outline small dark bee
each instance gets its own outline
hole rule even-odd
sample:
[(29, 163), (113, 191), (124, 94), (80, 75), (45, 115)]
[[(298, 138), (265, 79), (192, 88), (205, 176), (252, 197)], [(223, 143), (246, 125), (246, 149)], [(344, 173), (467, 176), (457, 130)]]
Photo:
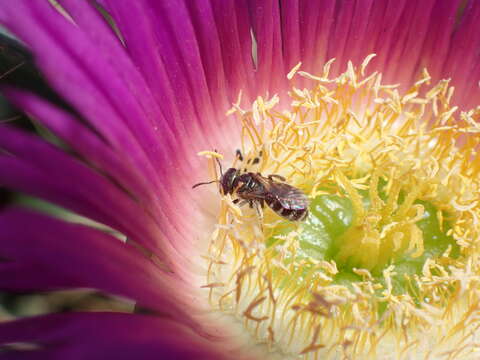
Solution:
[[(285, 178), (279, 175), (272, 174), (265, 177), (259, 173), (247, 172), (242, 173), (240, 169), (234, 168), (229, 168), (223, 175), (221, 164), (217, 158), (221, 175), (220, 180), (195, 184), (192, 188), (195, 188), (200, 185), (209, 184), (215, 182), (219, 182), (220, 186), (220, 192), (224, 195), (228, 194), (238, 196), (233, 202), (241, 206), (247, 203), (252, 207), (257, 206), (264, 208), (265, 203), (280, 216), (291, 221), (304, 221), (308, 215), (308, 211), (309, 201), (306, 195), (299, 189), (285, 183)], [(237, 152), (238, 159), (243, 160), (241, 154)], [(257, 157), (254, 162), (258, 162)]]

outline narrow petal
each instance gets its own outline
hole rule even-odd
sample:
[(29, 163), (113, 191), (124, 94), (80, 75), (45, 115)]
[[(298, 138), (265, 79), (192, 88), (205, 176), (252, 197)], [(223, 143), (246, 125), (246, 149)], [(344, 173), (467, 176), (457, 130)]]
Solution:
[(424, 58), (421, 59), (420, 67), (428, 66), (428, 70), (436, 80), (442, 77), (450, 77), (445, 73), (443, 73), (443, 66), (448, 57), (449, 53), (450, 45), (452, 41), (452, 32), (457, 21), (458, 11), (462, 1), (460, 0), (439, 0), (435, 2), (428, 30), (429, 34), (426, 38), (424, 46)]
[[(133, 59), (156, 62), (148, 65), (149, 72), (143, 71), (151, 91), (143, 87), (140, 75), (136, 74), (123, 49), (118, 49), (118, 40), (85, 2), (82, 6), (68, 1), (63, 2), (79, 25), (75, 25), (60, 15), (46, 2), (32, 2), (20, 0), (14, 7), (8, 4), (0, 10), (0, 20), (30, 46), (36, 55), (38, 63), (55, 88), (67, 98), (115, 152), (129, 163), (135, 164), (144, 180), (152, 184), (150, 192), (156, 195), (154, 206), (148, 209), (162, 229), (166, 245), (187, 263), (191, 263), (192, 241), (199, 228), (189, 219), (200, 202), (190, 196), (191, 185), (207, 177), (208, 173), (195, 154), (201, 150), (216, 148), (220, 150), (236, 148), (239, 140), (232, 136), (225, 136), (231, 126), (240, 126), (236, 122), (223, 121), (224, 107), (213, 112), (204, 69), (197, 69), (203, 63), (188, 12), (185, 6), (181, 12), (168, 3), (153, 6), (166, 6), (157, 21), (137, 21), (143, 14), (152, 12), (151, 6), (141, 2), (114, 2), (112, 12), (123, 32), (129, 53), (138, 53)], [(171, 33), (171, 26), (178, 23), (186, 26), (177, 33)], [(154, 93), (162, 111), (155, 112), (155, 101), (149, 100)], [(142, 56), (146, 53), (157, 54), (159, 43), (162, 49), (157, 56)], [(166, 75), (159, 82), (152, 74)], [(125, 31), (125, 23), (136, 31)], [(137, 61), (134, 66), (144, 69)], [(143, 48), (144, 44), (150, 44), (151, 48)], [(159, 119), (152, 119), (156, 112)], [(215, 113), (223, 114), (220, 119)], [(178, 260), (179, 271), (182, 263)]]
[[(185, 143), (182, 139), (188, 130), (184, 123), (185, 119), (175, 113), (177, 104), (168, 102), (164, 93), (153, 92), (148, 83), (154, 74), (142, 74), (134, 60), (114, 33), (111, 27), (95, 7), (89, 3), (69, 0), (62, 0), (61, 4), (83, 32), (91, 41), (99, 53), (108, 58), (109, 65), (113, 67), (120, 77), (125, 83), (131, 93), (142, 95), (135, 98), (148, 116), (148, 120), (154, 124), (153, 130), (165, 145), (171, 148), (182, 149)], [(159, 156), (166, 156), (162, 152)]]
[(139, 175), (140, 169), (137, 168), (137, 164), (128, 164), (126, 159), (115, 152), (96, 134), (92, 130), (81, 123), (78, 119), (30, 93), (13, 89), (9, 89), (6, 93), (16, 106), (21, 109), (40, 122), (68, 145), (83, 159), (98, 170), (119, 183), (123, 188), (127, 189), (142, 200), (147, 201), (149, 196), (148, 191), (149, 185), (144, 178)]
[(287, 68), (291, 68), (301, 61), (301, 49), (304, 45), (301, 40), (300, 23), (300, 2), (288, 1), (280, 1), (280, 8), (282, 27), (283, 31), (282, 38), (282, 45), (285, 61), (285, 65)]
[[(378, 56), (371, 61), (370, 70), (380, 70), (384, 75), (385, 82), (406, 84), (412, 82), (426, 66), (430, 70), (434, 81), (450, 77), (457, 90), (454, 100), (463, 107), (475, 105), (475, 96), (478, 92), (477, 84), (480, 78), (476, 68), (480, 58), (477, 51), (480, 33), (474, 29), (480, 6), (477, 1), (462, 2), (458, 0), (394, 1), (333, 1), (304, 2), (259, 0), (248, 2), (252, 26), (258, 45), (258, 68), (255, 79), (259, 85), (258, 92), (281, 92), (287, 84), (281, 80), (298, 61), (302, 61), (302, 70), (320, 74), (322, 65), (331, 58), (337, 58), (331, 69), (332, 75), (345, 71), (348, 60), (359, 65), (367, 55), (374, 53)], [(274, 77), (270, 73), (273, 68), (277, 73)]]
[[(363, 1), (359, 1), (345, 2), (346, 9), (342, 8), (341, 12), (351, 14), (351, 18), (349, 21), (347, 15), (342, 19), (349, 24), (343, 24), (340, 22), (337, 27), (341, 29), (343, 27), (348, 30), (348, 34), (343, 45), (341, 56), (338, 56), (338, 64), (345, 64), (350, 60), (357, 64), (361, 63), (366, 55), (365, 48), (365, 44), (372, 35), (367, 32), (368, 26), (375, 2), (378, 8), (381, 4), (372, 0), (365, 0)], [(336, 53), (339, 46), (334, 40), (330, 42), (331, 47), (329, 51)]]
[[(246, 91), (246, 96), (250, 96), (247, 79), (243, 79), (236, 77), (229, 77), (232, 71), (232, 67), (228, 62), (233, 62), (236, 68), (244, 66), (242, 60), (237, 58), (232, 59), (232, 56), (239, 56), (238, 51), (230, 53), (222, 51), (221, 43), (217, 26), (214, 10), (215, 3), (203, 1), (185, 1), (192, 27), (192, 31), (191, 38), (195, 37), (198, 44), (198, 49), (200, 56), (201, 63), (197, 63), (204, 71), (206, 83), (209, 89), (209, 93), (214, 109), (227, 109), (237, 97), (240, 90)], [(232, 26), (231, 22), (236, 21), (236, 17), (235, 13), (231, 13), (229, 18), (229, 26)], [(227, 11), (229, 7), (228, 2), (219, 6), (225, 6)], [(227, 15), (223, 12), (222, 17), (227, 18)], [(229, 73), (225, 72), (224, 65)], [(222, 39), (223, 42), (228, 39)], [(175, 16), (179, 15), (175, 12)]]
[[(222, 67), (214, 68), (203, 64), (202, 55), (187, 7), (182, 1), (172, 2), (168, 1), (152, 2), (142, 0), (134, 2), (120, 1), (105, 1), (107, 8), (115, 19), (125, 41), (127, 49), (145, 76), (154, 93), (159, 95), (163, 107), (170, 113), (165, 116), (167, 120), (174, 119), (173, 126), (180, 126), (186, 129), (185, 136), (196, 141), (199, 145), (216, 142), (222, 144), (222, 134), (218, 128), (230, 101), (226, 101), (227, 93), (216, 93), (213, 101), (207, 82), (208, 78), (222, 78)], [(208, 139), (201, 139), (201, 132), (210, 134)], [(215, 30), (212, 26), (210, 29), (203, 28), (204, 32)], [(206, 74), (210, 70), (217, 70), (212, 74)], [(211, 33), (209, 37), (214, 37), (216, 33)], [(217, 108), (212, 104), (221, 105)]]
[(319, 1), (305, 2), (305, 6), (301, 7), (303, 21), (302, 28), (305, 32), (302, 41), (305, 45), (305, 52), (301, 62), (305, 64), (305, 69), (312, 73), (316, 73), (326, 61), (328, 61), (327, 55), (330, 33), (334, 19), (334, 15), (336, 0)]
[[(127, 49), (144, 74), (148, 75), (147, 80), (157, 94), (168, 92), (170, 87), (176, 93), (172, 96), (181, 97), (177, 102), (178, 112), (185, 116), (191, 111), (207, 116), (210, 111), (223, 113), (228, 105), (236, 100), (239, 90), (243, 91), (245, 96), (249, 97), (253, 88), (253, 65), (251, 52), (252, 48), (248, 9), (245, 1), (200, 2), (182, 1), (166, 1), (160, 2), (145, 0), (137, 1), (135, 5), (125, 1), (106, 1), (101, 2), (113, 16), (125, 40)], [(217, 121), (220, 119), (204, 119), (200, 118), (198, 122)], [(144, 53), (156, 54), (146, 60)], [(179, 89), (190, 96), (185, 99)], [(142, 18), (142, 24), (138, 25), (138, 18)]]
[[(60, 288), (93, 288), (135, 300), (139, 305), (167, 315), (174, 316), (177, 320), (199, 328), (191, 316), (204, 305), (198, 300), (198, 290), (176, 278), (173, 274), (166, 272), (132, 246), (97, 230), (80, 225), (70, 224), (41, 215), (21, 210), (10, 209), (2, 212), (0, 216), (0, 257), (6, 261), (0, 265), (0, 288), (4, 290), (26, 291), (35, 290), (52, 290)], [(16, 274), (15, 281), (8, 277), (15, 270), (29, 271)], [(189, 308), (189, 315), (184, 311)]]
[(254, 71), (255, 67), (252, 54), (252, 40), (250, 30), (250, 19), (246, 0), (226, 0), (224, 1), (212, 1), (211, 5), (213, 9), (224, 68), (226, 80), (228, 84), (231, 102), (235, 101), (240, 91), (247, 104), (254, 100), (256, 96), (255, 89), (255, 76)]
[[(228, 128), (239, 124), (221, 120), (229, 102), (224, 101), (226, 94), (216, 94), (224, 105), (214, 111), (206, 79), (221, 78), (221, 71), (216, 74), (212, 72), (215, 66), (203, 66), (202, 57), (206, 60), (209, 49), (199, 48), (193, 26), (202, 31), (202, 39), (206, 39), (215, 28), (206, 22), (193, 25), (188, 13), (198, 11), (183, 5), (179, 8), (174, 3), (148, 4), (141, 2), (113, 2), (110, 8), (124, 35), (128, 51), (138, 61), (134, 64), (141, 68), (152, 90), (148, 91), (142, 85), (142, 78), (135, 71), (108, 27), (93, 14), (89, 5), (65, 1), (64, 5), (78, 23), (77, 27), (61, 16), (46, 3), (20, 1), (12, 6), (8, 4), (0, 10), (0, 16), (8, 27), (30, 46), (36, 55), (39, 64), (56, 89), (64, 95), (108, 142), (114, 150), (141, 167), (141, 172), (145, 179), (154, 183), (164, 198), (184, 183), (183, 192), (196, 181), (191, 179), (192, 169), (199, 168), (195, 152), (215, 147), (221, 151), (226, 148), (235, 148), (236, 138), (224, 135)], [(157, 94), (157, 100), (162, 100), (157, 124), (172, 124), (170, 135), (155, 125), (148, 131), (155, 105), (148, 94)], [(165, 218), (167, 223), (176, 224), (171, 211), (166, 211), (160, 218)], [(153, 12), (158, 18), (140, 22), (136, 19)], [(180, 24), (176, 33), (172, 33), (171, 24)], [(139, 61), (154, 61), (151, 65), (143, 66)], [(144, 56), (145, 53), (154, 54), (158, 52), (158, 56)], [(160, 79), (155, 78), (154, 74), (165, 75)], [(206, 171), (200, 171), (199, 175), (207, 176)], [(202, 44), (208, 45), (208, 41), (202, 40)], [(141, 107), (135, 102), (142, 100)], [(207, 9), (198, 8), (208, 14)]]
[(21, 0), (14, 3), (5, 3), (0, 10), (0, 19), (13, 32), (32, 48), (38, 62), (53, 87), (69, 101), (114, 148), (120, 149), (137, 164), (141, 164), (143, 173), (153, 180), (158, 179), (153, 164), (158, 160), (153, 152), (145, 150), (151, 148), (156, 149), (152, 130), (146, 130), (154, 126), (148, 121), (149, 117), (139, 105), (137, 101), (123, 81), (108, 63), (104, 56), (99, 56), (98, 50), (77, 27), (59, 14), (46, 2), (26, 2)]
[(442, 75), (452, 78), (453, 83), (456, 87), (455, 99), (460, 100), (463, 107), (473, 107), (479, 105), (480, 91), (480, 50), (480, 32), (478, 28), (478, 20), (480, 17), (480, 1), (469, 1), (467, 4), (457, 28), (453, 34), (448, 54), (448, 58), (445, 62)]
[[(250, 11), (252, 18), (252, 26), (255, 38), (257, 42), (257, 56), (258, 60), (256, 76), (257, 88), (257, 94), (263, 94), (269, 91), (274, 92), (285, 89), (286, 85), (284, 59), (282, 49), (282, 32), (280, 10), (280, 6), (278, 1), (270, 0), (262, 1), (249, 1)], [(273, 69), (275, 75), (272, 76)]]
[(405, 82), (410, 82), (418, 73), (417, 65), (422, 55), (426, 35), (430, 24), (424, 19), (430, 19), (435, 0), (426, 0), (428, 1), (408, 2), (400, 21), (400, 25), (391, 40), (392, 42), (388, 51), (387, 63), (385, 63), (385, 75), (386, 79), (401, 79)]
[(228, 359), (229, 357), (220, 350), (214, 348), (214, 344), (202, 338), (183, 326), (175, 322), (157, 317), (112, 313), (72, 313), (68, 314), (59, 314), (8, 322), (0, 324), (0, 344), (25, 343), (32, 343), (36, 345), (35, 350), (7, 350), (0, 353), (0, 359), (99, 359), (165, 359)]
[(349, 38), (350, 31), (356, 31), (352, 28), (352, 24), (355, 17), (355, 1), (351, 0), (347, 0), (345, 1), (335, 3), (335, 19), (332, 25), (328, 42), (327, 59), (335, 58), (339, 61), (335, 61), (332, 68), (333, 72), (336, 73), (343, 71), (345, 67), (344, 58), (347, 58), (349, 54), (344, 53), (350, 49), (347, 49), (347, 42)]
[[(170, 266), (177, 276), (190, 276), (193, 263), (191, 257), (192, 250), (187, 249), (197, 245), (191, 242), (199, 227), (185, 215), (196, 210), (184, 189), (189, 189), (194, 180), (183, 177), (175, 177), (175, 173), (166, 171), (164, 176), (173, 176), (172, 183), (177, 185), (172, 189), (161, 187), (154, 190), (146, 185), (142, 186), (143, 179), (134, 184), (134, 170), (128, 175), (128, 168), (123, 169), (120, 162), (121, 173), (111, 173), (108, 179), (102, 175), (116, 163), (100, 169), (100, 173), (50, 145), (43, 143), (37, 138), (32, 137), (4, 126), (0, 134), (0, 147), (9, 153), (0, 157), (0, 165), (10, 170), (0, 173), (0, 180), (5, 186), (37, 196), (58, 204), (80, 214), (118, 230), (129, 238), (155, 253), (158, 258)], [(63, 127), (62, 134), (81, 140), (81, 132), (71, 133), (79, 128), (74, 121), (63, 113), (57, 121), (58, 114), (42, 102), (23, 95), (14, 97), (34, 113), (42, 116), (44, 123)], [(109, 150), (96, 148), (99, 152), (93, 158), (109, 156)], [(123, 189), (118, 188), (117, 183), (122, 184), (122, 173), (131, 181), (125, 184)], [(70, 186), (72, 177), (82, 186)], [(88, 137), (88, 131), (84, 136), (91, 140), (93, 135)], [(164, 204), (172, 205), (174, 211)]]
[[(157, 227), (144, 209), (108, 180), (68, 155), (57, 150), (51, 145), (41, 142), (38, 138), (24, 134), (11, 128), (3, 126), (0, 135), (0, 148), (8, 153), (0, 155), (0, 161), (1, 167), (9, 170), (0, 172), (0, 182), (5, 186), (41, 197), (70, 209), (82, 215), (107, 225), (123, 233), (128, 237), (138, 241), (144, 246), (154, 249), (159, 247), (152, 235)], [(78, 182), (78, 186), (72, 186), (72, 179)]]

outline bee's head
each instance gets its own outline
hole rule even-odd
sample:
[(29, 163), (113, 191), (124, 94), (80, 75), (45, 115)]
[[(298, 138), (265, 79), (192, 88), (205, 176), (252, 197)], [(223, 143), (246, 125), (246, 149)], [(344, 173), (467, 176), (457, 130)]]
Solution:
[(232, 194), (234, 190), (234, 181), (238, 174), (238, 169), (234, 168), (229, 168), (222, 176), (220, 180), (221, 188), (223, 195), (230, 194)]

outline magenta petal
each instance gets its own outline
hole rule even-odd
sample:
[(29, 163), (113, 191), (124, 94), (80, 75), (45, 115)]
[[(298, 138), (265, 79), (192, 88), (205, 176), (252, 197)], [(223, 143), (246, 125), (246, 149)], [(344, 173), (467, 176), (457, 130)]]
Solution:
[(302, 8), (302, 15), (303, 19), (302, 28), (305, 32), (302, 41), (305, 45), (304, 55), (301, 62), (305, 63), (305, 70), (315, 73), (319, 71), (325, 62), (329, 60), (327, 55), (330, 34), (333, 21), (334, 23), (335, 0), (326, 0), (324, 1), (314, 1), (304, 2), (305, 5)]
[(128, 189), (135, 197), (139, 197), (146, 202), (151, 195), (148, 191), (150, 185), (146, 183), (147, 179), (139, 175), (139, 170), (136, 164), (128, 164), (126, 159), (113, 150), (96, 134), (71, 115), (32, 94), (17, 90), (9, 89), (7, 93), (9, 97), (14, 103), (18, 107), (35, 118), (55, 134), (91, 165), (117, 182), (124, 188)]
[[(189, 120), (194, 119), (196, 115), (193, 102), (189, 96), (189, 92), (182, 74), (177, 75), (173, 73), (169, 74), (168, 64), (164, 64), (160, 52), (159, 45), (154, 29), (153, 16), (151, 11), (147, 11), (143, 2), (132, 2), (118, 1), (111, 4), (104, 4), (113, 16), (126, 42), (127, 50), (137, 66), (141, 71), (153, 92), (161, 102), (163, 115), (167, 120), (172, 119), (172, 125), (177, 133), (181, 136), (193, 137), (194, 133), (199, 131), (199, 127), (192, 121), (191, 127), (186, 127), (183, 121), (181, 121), (182, 117)], [(174, 60), (171, 67), (178, 66)]]
[[(355, 12), (356, 8), (355, 7), (356, 1), (352, 0), (348, 0), (335, 3), (335, 19), (332, 25), (332, 28), (330, 32), (328, 43), (328, 52), (327, 59), (335, 58), (338, 60), (332, 65), (332, 70), (334, 74), (345, 71), (345, 61), (344, 59), (349, 57), (349, 49), (347, 48), (347, 44), (350, 34), (355, 32), (356, 29), (352, 27), (355, 18), (357, 14)], [(364, 17), (363, 21), (367, 21)]]
[[(86, 2), (80, 2), (73, 0), (63, 0), (61, 3), (75, 22), (91, 40), (98, 52), (107, 57), (109, 65), (113, 67), (126, 86), (140, 104), (149, 122), (153, 124), (153, 128), (145, 128), (158, 135), (166, 150), (174, 148), (178, 151), (182, 144), (181, 138), (186, 135), (185, 118), (178, 115), (174, 97), (170, 103), (164, 93), (153, 92), (148, 83), (157, 84), (151, 81), (155, 73), (142, 74), (134, 60), (125, 48), (102, 17), (95, 7)], [(164, 161), (166, 157), (171, 156), (167, 150), (155, 155)], [(148, 149), (157, 149), (153, 147)]]
[[(21, 291), (19, 292), (37, 290), (41, 291), (45, 290), (68, 289), (75, 286), (72, 282), (70, 277), (59, 274), (57, 270), (53, 270), (37, 263), (13, 261), (6, 261), (0, 262), (0, 273), (2, 277), (0, 284), (0, 288), (5, 291)], [(40, 276), (36, 276), (35, 274), (40, 274)]]
[[(102, 2), (114, 18), (125, 40), (127, 49), (146, 77), (153, 89), (164, 99), (166, 94), (175, 97), (179, 113), (186, 115), (195, 113), (200, 116), (198, 121), (202, 124), (206, 121), (217, 121), (213, 119), (202, 119), (212, 113), (221, 115), (237, 97), (241, 89), (250, 98), (253, 87), (253, 70), (249, 18), (248, 9), (244, 1), (225, 1), (219, 2), (197, 1), (155, 1), (143, 0), (132, 3), (121, 1), (107, 1)], [(152, 54), (148, 57), (143, 55), (147, 53)], [(137, 19), (142, 18), (141, 24)]]
[[(156, 16), (157, 25), (155, 31), (158, 43), (161, 50), (160, 55), (167, 66), (169, 71), (169, 75), (172, 81), (178, 81), (172, 77), (178, 77), (185, 84), (188, 95), (195, 105), (195, 109), (198, 115), (208, 117), (213, 117), (216, 113), (208, 89), (207, 79), (205, 75), (206, 70), (203, 66), (201, 54), (192, 23), (186, 5), (181, 1), (164, 0), (160, 2), (156, 1), (147, 1), (146, 10), (152, 11)], [(199, 117), (199, 123), (206, 123), (206, 119)], [(226, 94), (214, 94), (219, 97)]]
[[(0, 9), (0, 16), (9, 28), (16, 33), (31, 46), (41, 67), (59, 92), (67, 98), (102, 136), (111, 148), (129, 163), (135, 164), (143, 178), (155, 185), (154, 189), (162, 198), (167, 196), (173, 184), (178, 187), (177, 178), (189, 183), (189, 188), (194, 180), (185, 178), (184, 174), (191, 174), (192, 165), (189, 161), (196, 158), (195, 152), (212, 146), (205, 146), (205, 132), (185, 133), (185, 122), (195, 129), (197, 122), (191, 120), (197, 115), (193, 112), (187, 115), (171, 112), (177, 108), (192, 108), (177, 101), (176, 95), (183, 96), (186, 91), (177, 91), (170, 104), (162, 92), (158, 94), (162, 107), (161, 111), (155, 105), (148, 90), (125, 54), (115, 46), (117, 39), (111, 36), (111, 30), (100, 25), (97, 17), (91, 13), (88, 3), (81, 5), (68, 3), (68, 7), (83, 27), (74, 26), (51, 8), (48, 2), (32, 2), (19, 0), (13, 7), (9, 3)], [(165, 219), (167, 224), (175, 224), (169, 211), (159, 203), (154, 211), (157, 218)], [(87, 27), (87, 21), (95, 31), (81, 31)], [(201, 118), (210, 123), (216, 119), (206, 116)], [(175, 137), (169, 130), (174, 123)], [(175, 107), (168, 107), (174, 103)]]
[(301, 39), (301, 33), (300, 29), (301, 25), (300, 8), (303, 5), (299, 2), (293, 1), (280, 1), (280, 9), (283, 34), (282, 35), (282, 46), (284, 57), (285, 65), (287, 69), (291, 68), (297, 64), (302, 59), (301, 54), (301, 49), (304, 45)]
[[(180, 257), (190, 258), (191, 252), (186, 251), (187, 244), (193, 237), (183, 235), (195, 233), (198, 228), (189, 220), (188, 216), (181, 216), (183, 208), (186, 215), (192, 208), (192, 200), (187, 198), (183, 200), (178, 196), (186, 197), (194, 181), (190, 174), (182, 173), (181, 166), (159, 168), (158, 172), (165, 180), (161, 187), (155, 187), (147, 183), (149, 179), (139, 174), (140, 170), (128, 164), (122, 153), (114, 152), (92, 132), (68, 115), (32, 95), (10, 90), (9, 93), (16, 103), (35, 116), (58, 135), (72, 145), (95, 169), (89, 168), (74, 158), (35, 138), (6, 127), (0, 133), (0, 148), (4, 148), (11, 156), (0, 156), (0, 164), (10, 170), (0, 173), (0, 181), (6, 186), (49, 200), (120, 231), (133, 240), (152, 251), (164, 261), (179, 268), (187, 269), (180, 261)], [(73, 177), (81, 186), (71, 186)], [(116, 184), (123, 185), (121, 190)], [(171, 166), (176, 165), (169, 160)]]
[(421, 59), (420, 67), (428, 66), (430, 74), (436, 79), (447, 76), (447, 74), (442, 75), (443, 65), (448, 56), (451, 40), (452, 42), (452, 29), (454, 29), (457, 18), (457, 11), (462, 1), (463, 0), (438, 0), (435, 3), (432, 13), (431, 20), (429, 24), (429, 34), (425, 41), (423, 53), (425, 57)]
[[(263, 1), (249, 1), (250, 9), (252, 16), (252, 26), (257, 43), (258, 55), (258, 61), (256, 77), (257, 87), (257, 94), (263, 94), (269, 90), (275, 92), (286, 88), (285, 68), (282, 50), (282, 32), (280, 10), (280, 4), (274, 0), (265, 0)], [(277, 72), (278, 76), (271, 76)]]
[[(226, 100), (227, 93), (220, 93), (210, 94), (207, 78), (222, 79), (221, 67), (215, 69), (217, 73), (207, 74), (207, 70), (214, 70), (209, 66), (204, 66), (200, 49), (186, 5), (182, 1), (172, 2), (166, 1), (156, 2), (141, 1), (133, 2), (117, 1), (107, 1), (107, 8), (113, 15), (125, 40), (127, 49), (146, 78), (150, 86), (168, 112), (164, 116), (180, 131), (185, 130), (179, 141), (188, 138), (197, 140), (201, 134), (209, 133), (207, 141), (203, 141), (205, 148), (208, 141), (220, 143), (222, 135), (216, 128), (230, 102)], [(198, 139), (198, 145), (202, 145), (202, 139)]]
[(424, 67), (430, 68), (434, 81), (443, 78), (451, 78), (457, 89), (456, 102), (464, 107), (473, 106), (478, 95), (477, 83), (480, 78), (478, 71), (479, 55), (477, 51), (480, 35), (476, 25), (480, 12), (479, 1), (468, 1), (464, 10), (458, 10), (463, 2), (457, 0), (395, 1), (338, 1), (330, 0), (305, 2), (260, 0), (248, 2), (251, 16), (251, 22), (258, 44), (258, 69), (256, 76), (260, 94), (265, 91), (280, 92), (285, 89), (286, 83), (282, 80), (285, 75), (298, 61), (303, 61), (302, 69), (318, 74), (324, 62), (332, 58), (337, 58), (331, 69), (332, 76), (345, 71), (349, 59), (358, 66), (368, 54), (376, 53), (377, 57), (371, 62), (370, 71), (378, 70), (384, 74), (383, 81), (394, 83), (409, 84), (417, 78)]
[[(140, 242), (144, 246), (154, 249), (159, 248), (152, 235), (156, 227), (146, 210), (136, 203), (125, 193), (99, 174), (77, 161), (73, 158), (36, 138), (4, 126), (0, 132), (0, 148), (6, 151), (8, 155), (0, 155), (0, 167), (10, 170), (0, 172), (0, 181), (3, 185), (41, 197), (61, 205), (92, 219), (105, 224), (123, 233), (128, 237)], [(72, 186), (73, 178), (78, 186)]]
[(72, 313), (70, 314), (58, 314), (20, 320), (12, 322), (0, 323), (0, 344), (25, 343), (33, 343), (37, 345), (38, 350), (8, 351), (0, 352), (0, 359), (44, 359), (73, 360), (96, 359), (102, 360), (109, 359), (124, 360), (139, 359), (145, 360), (172, 359), (203, 359), (207, 360), (231, 358), (220, 351), (222, 345), (209, 342), (183, 326), (173, 321), (151, 316), (113, 313)]
[[(224, 61), (227, 71), (232, 71), (231, 67), (229, 63), (233, 61), (235, 67), (243, 67), (242, 58), (238, 58), (232, 59), (232, 55), (240, 55), (222, 52), (222, 49), (214, 12), (214, 3), (203, 1), (185, 1), (192, 27), (192, 33), (190, 37), (195, 37), (197, 42), (201, 60), (201, 65), (204, 70), (205, 77), (213, 107), (219, 109), (227, 109), (237, 97), (240, 90), (243, 90), (248, 93), (250, 89), (245, 87), (246, 79), (231, 78), (224, 70)], [(231, 19), (235, 22), (235, 14), (231, 14)], [(224, 13), (221, 15), (226, 18), (227, 14)], [(228, 7), (228, 2), (223, 5)], [(175, 16), (179, 15), (176, 11)]]
[(252, 41), (250, 31), (250, 19), (246, 0), (226, 0), (211, 2), (215, 18), (215, 23), (218, 33), (218, 37), (222, 55), (225, 75), (229, 86), (230, 99), (235, 100), (241, 90), (246, 102), (250, 102), (254, 100), (256, 96), (255, 89), (255, 82), (254, 65), (252, 55)]
[(480, 1), (469, 1), (464, 11), (463, 16), (451, 40), (448, 57), (443, 69), (442, 76), (451, 77), (453, 85), (456, 87), (455, 100), (459, 101), (464, 107), (474, 107), (479, 105), (480, 93), (480, 35), (479, 27), (480, 11)]
[(422, 56), (424, 42), (428, 33), (430, 23), (424, 19), (430, 19), (433, 9), (436, 0), (427, 0), (416, 2), (408, 2), (400, 19), (400, 24), (399, 28), (391, 39), (392, 42), (388, 51), (388, 58), (384, 72), (386, 79), (403, 79), (403, 82), (409, 82), (415, 79), (412, 77), (419, 75), (417, 65)]
[[(198, 300), (198, 290), (178, 279), (175, 275), (164, 271), (130, 245), (97, 230), (79, 225), (69, 224), (41, 215), (20, 210), (5, 210), (0, 215), (0, 258), (6, 261), (0, 265), (0, 289), (22, 291), (29, 290), (51, 290), (65, 287), (72, 288), (93, 288), (135, 300), (139, 305), (174, 317), (179, 321), (196, 326), (191, 317), (202, 305)], [(23, 270), (14, 277), (15, 281), (9, 278), (14, 270)], [(188, 315), (184, 310), (189, 309)]]
[[(6, 186), (49, 200), (80, 214), (107, 225), (123, 233), (130, 239), (152, 251), (179, 275), (192, 266), (191, 251), (186, 250), (192, 243), (193, 235), (198, 229), (188, 216), (182, 215), (191, 213), (193, 202), (186, 197), (194, 180), (171, 168), (159, 169), (164, 177), (171, 177), (170, 188), (163, 187), (152, 187), (125, 161), (117, 158), (107, 145), (97, 139), (95, 135), (77, 123), (72, 117), (57, 110), (33, 96), (10, 91), (14, 99), (29, 112), (40, 117), (45, 125), (56, 130), (60, 137), (71, 140), (73, 147), (82, 152), (87, 160), (95, 165), (101, 165), (95, 171), (74, 158), (35, 138), (9, 128), (3, 127), (0, 133), (0, 148), (4, 148), (9, 154), (0, 156), (0, 165), (10, 170), (0, 173), (0, 181)], [(72, 186), (73, 178), (79, 186)], [(123, 189), (118, 188), (117, 183), (123, 185)]]
[(329, 52), (335, 54), (340, 52), (340, 56), (337, 55), (337, 64), (341, 64), (345, 65), (349, 60), (353, 61), (357, 65), (363, 61), (364, 57), (368, 55), (365, 51), (365, 44), (369, 39), (371, 35), (367, 31), (371, 13), (375, 5), (380, 8), (385, 1), (363, 0), (365, 1), (347, 1), (342, 5), (342, 9), (339, 13), (342, 19), (337, 20), (337, 30), (344, 34), (349, 34), (342, 39), (330, 41), (330, 47)]
[(5, 3), (0, 10), (0, 19), (12, 31), (31, 47), (41, 68), (45, 73), (53, 87), (83, 115), (91, 124), (113, 147), (122, 151), (142, 168), (142, 172), (153, 180), (158, 179), (153, 165), (160, 160), (161, 156), (150, 149), (158, 149), (154, 128), (155, 124), (150, 121), (155, 114), (147, 113), (140, 105), (137, 99), (143, 96), (137, 87), (135, 95), (122, 78), (109, 63), (105, 55), (98, 52), (98, 48), (73, 24), (60, 15), (46, 2), (32, 2), (20, 0), (14, 3)]

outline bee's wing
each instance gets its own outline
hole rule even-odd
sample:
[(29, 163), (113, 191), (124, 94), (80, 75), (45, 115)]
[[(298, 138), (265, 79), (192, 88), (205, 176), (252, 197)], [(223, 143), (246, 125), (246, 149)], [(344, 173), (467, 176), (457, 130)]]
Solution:
[(291, 210), (300, 210), (304, 209), (309, 206), (309, 201), (306, 195), (299, 189), (284, 183), (270, 182), (267, 188), (270, 195), (276, 198), (281, 204), (283, 208)]

